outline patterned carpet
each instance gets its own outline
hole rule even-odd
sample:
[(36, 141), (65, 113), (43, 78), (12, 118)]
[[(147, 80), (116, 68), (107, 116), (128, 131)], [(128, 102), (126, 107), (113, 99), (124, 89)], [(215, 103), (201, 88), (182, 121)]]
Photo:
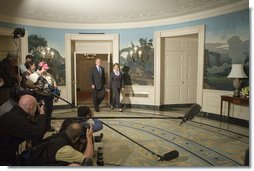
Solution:
[[(223, 167), (242, 166), (244, 159), (245, 150), (249, 147), (249, 129), (240, 127), (226, 123), (222, 123), (209, 120), (205, 118), (197, 117), (193, 121), (178, 125), (182, 120), (160, 119), (102, 119), (102, 121), (124, 134), (149, 150), (147, 150), (134, 143), (118, 133), (104, 125), (104, 129), (100, 132), (103, 132), (104, 136), (99, 146), (103, 146), (104, 158), (105, 166), (116, 166), (139, 167), (145, 166), (154, 167), (162, 166), (163, 167), (213, 167), (211, 166)], [(130, 117), (140, 116), (144, 117), (147, 116), (151, 117), (162, 116), (183, 116), (186, 109), (179, 109), (168, 111), (158, 112), (160, 111), (126, 109), (121, 113), (106, 108), (102, 108), (100, 113), (95, 113), (95, 116), (132, 116)], [(158, 157), (152, 154), (152, 152), (161, 156), (176, 149), (179, 153), (179, 157), (169, 161), (158, 161)], [(53, 116), (56, 117), (64, 116), (68, 117), (75, 116), (75, 111), (71, 110), (55, 110)], [(51, 121), (55, 127), (59, 128), (61, 124), (60, 120)]]

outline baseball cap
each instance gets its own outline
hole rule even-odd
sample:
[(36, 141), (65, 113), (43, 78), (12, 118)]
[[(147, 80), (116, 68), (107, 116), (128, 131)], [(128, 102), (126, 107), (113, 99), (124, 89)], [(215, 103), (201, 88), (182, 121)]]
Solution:
[(48, 64), (44, 62), (40, 62), (38, 65), (38, 66), (44, 68), (42, 69), (48, 70), (49, 68)]

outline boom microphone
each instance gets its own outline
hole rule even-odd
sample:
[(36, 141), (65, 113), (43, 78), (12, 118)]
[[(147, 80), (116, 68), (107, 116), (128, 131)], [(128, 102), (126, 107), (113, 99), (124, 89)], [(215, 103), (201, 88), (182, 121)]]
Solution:
[(200, 105), (195, 103), (195, 104), (192, 105), (189, 110), (185, 113), (184, 118), (180, 124), (180, 125), (185, 122), (187, 121), (191, 121), (199, 112), (200, 114), (201, 106)]
[(170, 152), (165, 154), (161, 157), (159, 161), (169, 161), (174, 159), (178, 157), (179, 156), (179, 152), (175, 150), (174, 150)]
[(187, 120), (191, 120), (200, 112), (201, 106), (198, 104), (193, 104), (189, 110), (185, 113), (185, 118), (186, 116)]

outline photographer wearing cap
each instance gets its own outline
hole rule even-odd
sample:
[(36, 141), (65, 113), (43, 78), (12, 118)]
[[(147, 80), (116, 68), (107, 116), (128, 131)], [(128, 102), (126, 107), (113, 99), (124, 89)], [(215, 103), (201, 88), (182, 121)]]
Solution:
[[(49, 118), (51, 117), (53, 109), (53, 101), (54, 97), (53, 96), (49, 91), (48, 87), (50, 84), (53, 88), (57, 88), (57, 85), (55, 79), (52, 77), (53, 76), (46, 71), (50, 68), (49, 67), (47, 63), (42, 61), (38, 64), (38, 68), (36, 72), (30, 75), (29, 78), (38, 88), (36, 88), (34, 89), (37, 95), (36, 97), (38, 101), (44, 100), (46, 109), (46, 114), (47, 118)], [(47, 120), (48, 130), (49, 131), (54, 131), (56, 130), (52, 127), (51, 126), (51, 120), (49, 119)]]
[[(94, 157), (93, 156), (93, 147), (92, 138), (93, 134), (92, 127), (89, 128), (84, 130), (82, 125), (76, 122), (71, 122), (68, 124), (66, 124), (67, 128), (62, 128), (62, 131), (61, 131), (53, 137), (47, 141), (37, 146), (36, 146), (31, 150), (30, 159), (29, 165), (42, 166), (63, 165), (67, 165), (71, 163), (78, 163), (82, 165), (83, 165), (86, 160), (86, 159)], [(87, 141), (86, 151), (82, 152), (78, 151), (75, 146), (77, 142), (78, 142), (82, 135), (83, 134), (85, 134)]]
[[(4, 114), (0, 117), (0, 123), (1, 127), (0, 132), (0, 140), (1, 138), (0, 145), (0, 165), (19, 165), (17, 154), (18, 150), (19, 144), (26, 140), (31, 140), (32, 142), (36, 142), (41, 141), (46, 131), (46, 119), (44, 113), (44, 106), (38, 106), (36, 100), (33, 96), (25, 95), (20, 98), (18, 105), (16, 105), (8, 112)], [(30, 119), (34, 118), (38, 107), (39, 115), (36, 123), (31, 123)]]

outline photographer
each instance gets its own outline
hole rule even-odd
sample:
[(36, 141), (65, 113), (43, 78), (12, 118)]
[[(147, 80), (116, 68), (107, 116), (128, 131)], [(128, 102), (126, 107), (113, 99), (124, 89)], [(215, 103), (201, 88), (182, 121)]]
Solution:
[[(20, 98), (18, 105), (16, 105), (8, 112), (4, 114), (0, 117), (0, 123), (1, 127), (0, 132), (0, 140), (1, 138), (0, 145), (0, 165), (20, 165), (18, 160), (17, 155), (19, 144), (26, 140), (31, 140), (33, 143), (41, 141), (46, 131), (46, 119), (44, 113), (44, 106), (38, 106), (36, 100), (33, 96), (25, 95)], [(37, 109), (37, 107), (39, 111), (39, 115), (36, 123), (33, 123), (29, 120), (34, 118)]]
[(27, 61), (25, 64), (25, 66), (27, 70), (22, 73), (22, 77), (21, 86), (23, 88), (23, 92), (21, 93), (28, 94), (32, 95), (36, 97), (34, 90), (38, 90), (40, 88), (39, 86), (34, 84), (29, 78), (30, 75), (34, 73), (35, 69), (35, 67), (36, 67), (34, 62), (32, 61)]
[[(82, 125), (74, 121), (73, 123), (70, 119), (70, 122), (65, 124), (66, 128), (62, 128), (62, 131), (55, 135), (47, 141), (37, 146), (36, 146), (31, 150), (30, 157), (29, 165), (42, 166), (42, 165), (46, 166), (59, 165), (67, 165), (71, 163), (78, 163), (82, 165), (83, 165), (86, 160), (86, 159), (94, 157), (93, 156), (93, 147), (92, 138), (93, 134), (92, 127), (85, 129), (85, 133)], [(83, 152), (76, 150), (75, 144), (78, 142), (82, 135), (83, 134), (85, 134), (87, 142), (87, 146), (85, 151)]]
[(4, 75), (0, 69), (0, 98), (1, 96), (0, 101), (0, 116), (5, 113), (11, 110), (13, 106), (13, 104), (9, 97), (9, 92), (7, 87), (6, 89), (5, 83), (5, 79)]
[(28, 68), (27, 67), (25, 64), (27, 62), (32, 61), (33, 56), (31, 54), (27, 54), (29, 55), (26, 55), (25, 59), (25, 63), (19, 65), (19, 67), (21, 74), (22, 74), (27, 71)]
[[(85, 106), (82, 106), (78, 108), (78, 117), (86, 117), (88, 118), (93, 117), (93, 113), (89, 107)], [(93, 119), (94, 124), (93, 122), (92, 127), (94, 133), (99, 131), (103, 129), (103, 125), (101, 121), (98, 119)], [(79, 119), (78, 122), (80, 123), (84, 126), (86, 126), (88, 123), (88, 119)], [(95, 142), (100, 142), (103, 137), (103, 133), (102, 132), (99, 136), (95, 136)]]
[(8, 53), (7, 57), (0, 61), (0, 77), (1, 81), (0, 88), (0, 115), (4, 113), (9, 111), (13, 106), (14, 102), (17, 98), (17, 96), (16, 92), (18, 84), (18, 80), (17, 67), (15, 66), (16, 62), (16, 58), (15, 54), (11, 53)]
[[(53, 109), (53, 100), (54, 98), (52, 94), (50, 94), (48, 87), (50, 85), (51, 85), (53, 89), (58, 87), (57, 86), (56, 82), (54, 79), (51, 74), (50, 75), (47, 71), (49, 68), (47, 63), (45, 62), (41, 62), (38, 64), (38, 68), (37, 71), (29, 76), (29, 80), (33, 82), (38, 88), (39, 86), (38, 90), (37, 88), (34, 89), (37, 95), (36, 96), (38, 101), (44, 100), (46, 109), (46, 114), (47, 118), (49, 118), (51, 117)], [(50, 131), (52, 132), (56, 130), (51, 126), (51, 120), (49, 119), (47, 121), (48, 131)], [(43, 79), (42, 81), (40, 80)]]

